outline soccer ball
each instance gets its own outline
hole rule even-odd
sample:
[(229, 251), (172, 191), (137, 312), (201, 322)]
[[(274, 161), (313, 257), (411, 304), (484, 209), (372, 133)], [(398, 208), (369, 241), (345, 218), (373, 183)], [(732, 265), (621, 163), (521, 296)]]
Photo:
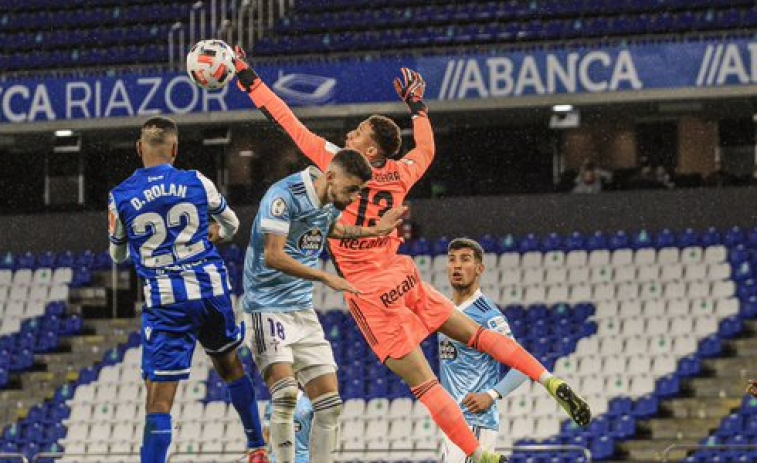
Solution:
[(188, 54), (186, 62), (187, 72), (191, 80), (200, 87), (211, 90), (223, 88), (232, 79), (234, 71), (234, 65), (233, 63), (234, 53), (230, 46), (220, 40), (203, 40), (194, 45)]

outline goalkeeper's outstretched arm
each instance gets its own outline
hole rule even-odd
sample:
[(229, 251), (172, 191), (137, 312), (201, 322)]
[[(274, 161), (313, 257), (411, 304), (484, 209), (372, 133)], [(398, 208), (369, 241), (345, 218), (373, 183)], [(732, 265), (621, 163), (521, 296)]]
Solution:
[(238, 87), (248, 95), (255, 106), (259, 108), (267, 118), (287, 134), (301, 151), (307, 157), (321, 170), (325, 172), (333, 157), (340, 148), (313, 133), (303, 125), (283, 100), (276, 95), (262, 80), (247, 62), (245, 52), (237, 45), (235, 49), (236, 54), (235, 65), (236, 74), (238, 79)]

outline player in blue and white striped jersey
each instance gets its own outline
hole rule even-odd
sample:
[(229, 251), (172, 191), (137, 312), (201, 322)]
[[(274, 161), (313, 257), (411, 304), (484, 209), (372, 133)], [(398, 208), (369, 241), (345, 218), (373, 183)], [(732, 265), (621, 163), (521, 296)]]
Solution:
[[(501, 364), (488, 355), (438, 333), (441, 384), (461, 406), (465, 419), (484, 448), (491, 451), (495, 449), (499, 426), (499, 417), (496, 400), (509, 394), (529, 378), (512, 368), (505, 375)], [(480, 279), (485, 269), (483, 262), (483, 250), (477, 242), (464, 238), (458, 238), (449, 243), (448, 251), (447, 274), (453, 290), (453, 298), (456, 308), (484, 327), (498, 331), (506, 336), (513, 337), (507, 319), (493, 302), (480, 291)], [(446, 437), (442, 450), (442, 463), (464, 463), (468, 461), (465, 454)]]
[(111, 191), (109, 201), (109, 225), (110, 253), (115, 262), (122, 262), (130, 253), (145, 290), (145, 304), (142, 314), (142, 373), (147, 389), (145, 426), (141, 455), (141, 463), (164, 463), (171, 440), (171, 409), (179, 381), (189, 377), (192, 356), (197, 339), (203, 345), (219, 374), (228, 385), (232, 401), (243, 423), (248, 443), (248, 463), (267, 463), (253, 385), (237, 355), (237, 349), (244, 340), (244, 325), (237, 326), (231, 302), (227, 270), (214, 244), (233, 236), (238, 229), (239, 221), (213, 183), (197, 171), (184, 171), (173, 167), (178, 148), (178, 128), (172, 120), (155, 116), (144, 123), (136, 148), (144, 166)]
[(313, 405), (314, 414), (310, 444), (311, 461), (325, 463), (332, 462), (342, 401), (339, 396), (334, 357), (314, 309), (313, 298), (313, 281), (319, 281), (337, 291), (358, 292), (344, 279), (318, 269), (319, 258), (328, 238), (347, 239), (388, 235), (399, 225), (404, 208), (389, 209), (376, 225), (366, 227), (354, 226), (336, 222), (342, 210), (355, 200), (373, 175), (367, 160), (357, 151), (345, 149), (336, 153), (324, 174), (314, 167), (292, 175), (274, 184), (264, 195), (253, 225), (250, 244), (245, 257), (243, 306), (252, 334), (250, 347), (271, 393), (272, 411), (270, 423), (271, 447), (277, 463), (293, 463), (295, 459), (295, 435), (293, 418), (297, 402), (298, 380)]

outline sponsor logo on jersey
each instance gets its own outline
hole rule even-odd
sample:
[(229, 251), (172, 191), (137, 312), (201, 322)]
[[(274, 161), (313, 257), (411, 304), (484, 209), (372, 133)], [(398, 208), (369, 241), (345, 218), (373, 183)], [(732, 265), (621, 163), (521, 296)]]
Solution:
[(449, 361), (456, 360), (458, 355), (457, 349), (452, 342), (448, 339), (444, 339), (440, 344), (439, 349), (439, 356), (440, 360), (445, 360)]
[(382, 247), (388, 244), (390, 240), (389, 237), (378, 237), (380, 238), (358, 239), (341, 239), (339, 243), (339, 247), (348, 249), (353, 250), (363, 250), (370, 249), (378, 247)]
[(316, 227), (316, 228), (307, 231), (298, 239), (298, 248), (305, 254), (311, 255), (320, 253), (324, 240), (324, 236), (320, 229)]
[(398, 300), (404, 295), (414, 288), (418, 283), (418, 281), (414, 275), (408, 275), (406, 279), (401, 282), (397, 287), (387, 292), (381, 294), (380, 298), (385, 307), (387, 307), (392, 304)]

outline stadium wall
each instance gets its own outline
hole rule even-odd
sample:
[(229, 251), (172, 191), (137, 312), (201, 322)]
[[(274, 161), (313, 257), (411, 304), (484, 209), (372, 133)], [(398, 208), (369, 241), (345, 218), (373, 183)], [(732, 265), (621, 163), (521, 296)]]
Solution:
[[(519, 236), (529, 233), (545, 235), (551, 232), (565, 234), (575, 231), (589, 233), (598, 230), (621, 230), (635, 231), (643, 228), (653, 232), (667, 227), (675, 231), (689, 227), (700, 230), (711, 226), (722, 228), (734, 226), (752, 227), (757, 225), (757, 188), (727, 188), (723, 189), (699, 189), (664, 191), (641, 191), (607, 192), (596, 195), (551, 194), (486, 197), (460, 197), (444, 199), (420, 199), (412, 202), (411, 219), (422, 236), (430, 238), (465, 235), (477, 237), (486, 234), (512, 234)], [(106, 212), (5, 215), (0, 218), (0, 240), (3, 252), (25, 252), (103, 250), (108, 247)], [(241, 246), (246, 246), (256, 207), (247, 206), (235, 208), (242, 223), (236, 242)]]

